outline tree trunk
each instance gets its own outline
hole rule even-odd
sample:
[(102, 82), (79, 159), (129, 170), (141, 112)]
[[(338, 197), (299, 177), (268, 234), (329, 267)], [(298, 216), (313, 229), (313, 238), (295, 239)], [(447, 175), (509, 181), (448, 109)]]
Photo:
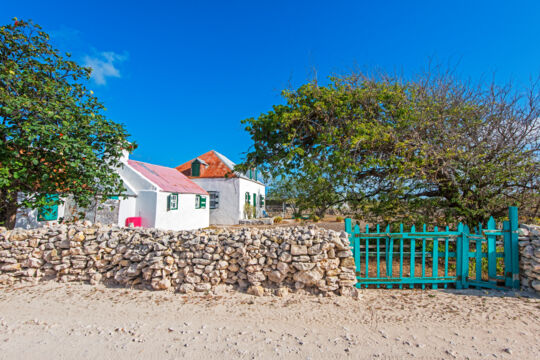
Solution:
[(8, 203), (3, 206), (2, 205), (2, 210), (0, 212), (0, 226), (4, 226), (8, 229), (12, 229), (15, 227), (17, 210), (18, 208), (17, 202), (12, 202), (14, 203)]

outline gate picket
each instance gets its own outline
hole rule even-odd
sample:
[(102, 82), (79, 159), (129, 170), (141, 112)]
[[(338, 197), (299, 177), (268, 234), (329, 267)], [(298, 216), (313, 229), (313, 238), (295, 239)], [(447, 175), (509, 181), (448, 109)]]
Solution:
[[(417, 232), (415, 225), (412, 225), (409, 232), (405, 232), (403, 223), (399, 224), (399, 233), (392, 233), (389, 223), (382, 234), (380, 225), (370, 232), (369, 226), (365, 225), (365, 231), (361, 232), (358, 224), (352, 225), (352, 219), (345, 219), (345, 228), (351, 238), (352, 252), (356, 267), (357, 287), (367, 287), (372, 284), (378, 287), (382, 285), (390, 289), (397, 285), (401, 290), (405, 284), (412, 288), (417, 285), (423, 289), (428, 285), (435, 289), (453, 284), (459, 289), (471, 286), (493, 288), (500, 287), (499, 282), (503, 280), (506, 287), (519, 288), (518, 216), (516, 207), (509, 207), (509, 221), (504, 221), (499, 231), (494, 219), (490, 218), (485, 228), (481, 223), (471, 231), (467, 225), (459, 223), (456, 231), (450, 231), (448, 225), (443, 232), (436, 225), (432, 231), (428, 231), (428, 226), (423, 223), (421, 231)], [(395, 277), (393, 269), (394, 247), (394, 239), (399, 239), (399, 276)], [(497, 260), (504, 256), (504, 276), (497, 276)], [(384, 237), (384, 252), (385, 274), (381, 276), (381, 241)], [(497, 252), (497, 236), (502, 236), (504, 240), (503, 252)], [(441, 255), (444, 259), (444, 275), (439, 275), (439, 263)], [(376, 271), (370, 273), (370, 258), (372, 262), (375, 256)], [(431, 274), (426, 274), (426, 265), (429, 261), (431, 257)], [(420, 270), (416, 271), (416, 257), (421, 258)], [(487, 259), (487, 274), (483, 273), (482, 264)], [(403, 274), (406, 265), (410, 266), (409, 276)], [(421, 241), (421, 254), (417, 254), (420, 249), (416, 245), (416, 241)], [(439, 244), (444, 247), (444, 254), (439, 252)], [(361, 266), (361, 259), (365, 259), (365, 266)], [(430, 241), (433, 248), (427, 249)], [(470, 268), (474, 263), (475, 271)]]

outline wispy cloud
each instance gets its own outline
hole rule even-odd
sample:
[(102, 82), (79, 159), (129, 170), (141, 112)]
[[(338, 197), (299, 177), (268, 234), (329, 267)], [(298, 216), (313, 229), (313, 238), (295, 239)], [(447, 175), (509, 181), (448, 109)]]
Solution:
[(106, 52), (101, 52), (91, 56), (87, 54), (84, 58), (84, 65), (88, 67), (92, 68), (91, 78), (99, 85), (105, 85), (108, 78), (121, 78), (121, 73), (118, 65), (127, 59), (128, 57), (127, 53), (120, 54), (110, 51)]

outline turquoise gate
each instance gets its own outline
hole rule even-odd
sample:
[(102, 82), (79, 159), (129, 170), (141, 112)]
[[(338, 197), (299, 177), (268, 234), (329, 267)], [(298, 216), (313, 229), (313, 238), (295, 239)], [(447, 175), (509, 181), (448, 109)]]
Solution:
[(518, 216), (517, 207), (509, 207), (509, 221), (504, 221), (502, 227), (498, 228), (493, 218), (489, 220), (486, 227), (480, 225), (472, 230), (460, 223), (454, 232), (448, 229), (440, 230), (435, 226), (431, 230), (424, 224), (421, 230), (416, 230), (414, 224), (407, 233), (401, 223), (398, 232), (391, 232), (391, 226), (387, 225), (384, 229), (378, 225), (372, 230), (366, 225), (363, 233), (358, 225), (352, 226), (351, 218), (345, 219), (345, 227), (350, 237), (356, 269), (357, 287), (381, 286), (390, 288), (406, 286), (412, 288), (416, 286), (423, 288), (430, 286), (435, 289), (452, 285), (459, 289), (471, 286), (483, 288), (519, 288)]

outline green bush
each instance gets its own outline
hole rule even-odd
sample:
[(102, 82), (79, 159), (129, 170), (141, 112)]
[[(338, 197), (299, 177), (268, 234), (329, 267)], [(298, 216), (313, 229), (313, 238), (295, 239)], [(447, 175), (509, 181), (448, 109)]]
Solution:
[(336, 222), (343, 222), (344, 220), (345, 219), (341, 216), (337, 216), (336, 218)]
[(244, 213), (246, 218), (251, 219), (255, 217), (256, 217), (255, 214), (256, 208), (250, 204), (249, 203), (245, 203), (244, 206)]
[(316, 215), (312, 215), (311, 218), (312, 221), (315, 222), (319, 222), (320, 218), (320, 217)]
[(283, 217), (277, 216), (276, 218), (275, 216), (273, 220), (275, 224), (281, 223), (283, 219), (281, 218)]

